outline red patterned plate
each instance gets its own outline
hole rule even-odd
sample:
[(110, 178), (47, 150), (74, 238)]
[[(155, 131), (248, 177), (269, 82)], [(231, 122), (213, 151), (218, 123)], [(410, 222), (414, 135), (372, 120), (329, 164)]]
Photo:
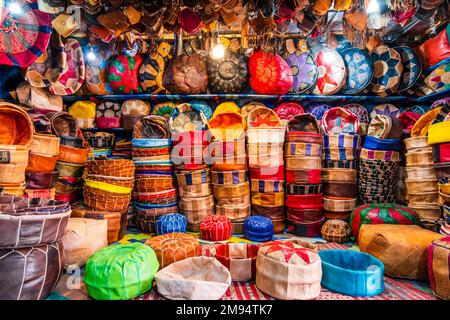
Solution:
[(274, 110), (277, 114), (281, 120), (291, 120), (294, 116), (305, 113), (303, 108), (299, 103), (295, 102), (284, 102), (277, 106)]

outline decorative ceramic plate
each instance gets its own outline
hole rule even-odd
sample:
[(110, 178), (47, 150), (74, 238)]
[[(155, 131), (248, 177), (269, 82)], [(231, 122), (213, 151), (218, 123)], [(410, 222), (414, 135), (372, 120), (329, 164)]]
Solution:
[(315, 63), (314, 59), (312, 55), (306, 52), (301, 53), (297, 51), (296, 52), (288, 55), (286, 60), (291, 69), (293, 76), (293, 84), (289, 92), (297, 94), (307, 92), (310, 88), (316, 84), (318, 73), (317, 67)]
[(280, 127), (281, 125), (280, 120), (278, 116), (275, 111), (269, 108), (265, 107), (259, 107), (252, 110), (248, 115), (247, 123), (249, 127), (262, 127), (260, 128), (269, 127)]
[(328, 110), (332, 108), (332, 107), (326, 104), (320, 103), (312, 103), (305, 107), (305, 110), (307, 113), (311, 113), (317, 120), (321, 120), (323, 116), (324, 113)]
[(299, 114), (303, 114), (304, 113), (304, 109), (303, 108), (299, 103), (295, 102), (284, 102), (273, 109), (281, 120), (290, 120), (295, 116)]
[(202, 111), (196, 108), (192, 105), (188, 103), (182, 103), (178, 104), (172, 113), (169, 120), (169, 124), (172, 131), (175, 132), (195, 131), (204, 129), (205, 125), (201, 116)]
[(372, 79), (372, 92), (380, 96), (387, 96), (388, 94), (395, 93), (400, 85), (403, 69), (402, 59), (399, 53), (395, 50), (386, 46), (378, 46), (371, 54), (371, 59), (373, 63), (374, 75)]
[(400, 53), (402, 60), (403, 67), (403, 71), (401, 81), (399, 87), (397, 91), (398, 93), (403, 92), (409, 89), (413, 86), (420, 76), (422, 71), (422, 65), (421, 61), (419, 57), (410, 47), (404, 46), (400, 46), (393, 48)]
[(166, 118), (167, 119), (169, 119), (171, 114), (176, 107), (176, 103), (172, 102), (163, 102), (165, 103), (160, 103), (155, 105), (152, 110), (151, 114), (156, 115), (162, 116)]
[(346, 83), (342, 89), (343, 94), (356, 94), (362, 91), (369, 85), (373, 75), (373, 67), (372, 62), (369, 56), (365, 51), (358, 48), (350, 48), (342, 51), (342, 56), (344, 60), (347, 71)]
[(51, 16), (47, 13), (41, 12), (38, 8), (38, 4), (36, 0), (17, 0), (16, 2), (22, 10), (21, 15), (15, 15), (10, 12), (7, 6), (3, 6), (2, 17), (0, 24), (0, 64), (10, 66), (27, 67), (33, 63), (37, 58), (45, 52), (49, 42), (52, 30), (51, 25)]
[(374, 107), (370, 114), (371, 118), (373, 119), (375, 115), (387, 115), (391, 116), (396, 117), (400, 114), (400, 110), (395, 106), (391, 104), (381, 104)]
[(313, 91), (314, 94), (319, 95), (331, 95), (335, 93), (340, 90), (345, 83), (346, 73), (345, 65), (344, 61), (337, 51), (332, 49), (321, 49), (317, 54), (315, 60), (318, 70), (318, 77), (316, 85)]
[(49, 87), (50, 92), (57, 95), (68, 95), (73, 94), (80, 88), (83, 83), (85, 76), (85, 68), (84, 59), (81, 47), (78, 41), (73, 38), (71, 38), (66, 41), (65, 45), (65, 49), (67, 60), (67, 68), (66, 72), (62, 73), (60, 77), (57, 82), (52, 83)]
[(450, 64), (448, 64), (439, 67), (430, 73), (425, 79), (425, 83), (428, 87), (436, 92), (442, 91), (450, 88)]

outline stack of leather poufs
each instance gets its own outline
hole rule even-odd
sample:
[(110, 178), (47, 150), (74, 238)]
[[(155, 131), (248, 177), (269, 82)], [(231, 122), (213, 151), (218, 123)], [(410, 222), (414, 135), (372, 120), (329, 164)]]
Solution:
[(391, 116), (383, 115), (376, 115), (371, 121), (358, 162), (358, 174), (359, 188), (358, 199), (360, 204), (373, 203), (394, 203), (397, 199), (397, 183), (399, 176), (399, 168), (402, 130), (402, 126), (399, 120)]
[(0, 225), (2, 229), (2, 236), (0, 240), (0, 269), (4, 272), (0, 272), (0, 300), (32, 300), (45, 299), (57, 285), (64, 263), (64, 258), (62, 244), (60, 240), (64, 234), (71, 213), (69, 204), (63, 202), (46, 199), (27, 198), (8, 195), (0, 195)]
[(208, 144), (207, 131), (204, 131), (206, 118), (203, 113), (202, 109), (198, 108), (199, 104), (192, 104), (184, 103), (177, 106), (173, 111), (169, 120), (169, 124), (172, 134), (173, 147), (171, 158), (174, 164), (178, 183), (178, 188), (180, 197), (179, 204), (179, 210), (186, 218), (188, 229), (194, 232), (200, 232), (200, 224), (207, 215), (214, 214), (214, 197), (212, 194), (208, 167), (204, 160), (203, 153)]
[(323, 141), (316, 118), (312, 115), (308, 113), (295, 116), (288, 122), (287, 129), (287, 140), (285, 146), (286, 168), (286, 199), (288, 228), (289, 232), (302, 236), (314, 237), (320, 235), (320, 231), (323, 220), (323, 205), (321, 180), (322, 158), (322, 145)]
[(269, 217), (272, 221), (275, 233), (283, 232), (285, 225), (285, 216), (284, 165), (283, 148), (285, 136), (285, 129), (274, 111), (266, 107), (256, 107), (249, 112), (246, 119), (247, 125), (247, 152), (249, 159), (250, 176), (252, 188), (251, 189), (251, 199), (252, 215), (257, 215)]
[[(227, 217), (232, 222), (232, 233), (238, 235), (243, 234), (243, 227), (244, 219), (250, 215), (250, 188), (246, 173), (247, 166), (245, 146), (245, 140), (244, 123), (238, 106), (233, 103), (224, 103), (217, 108), (213, 116), (207, 124), (210, 132), (214, 140), (208, 147), (208, 155), (212, 160), (212, 169), (211, 173), (212, 179), (213, 193), (216, 200), (216, 214)], [(227, 110), (220, 106), (228, 106)]]
[[(438, 180), (439, 204), (442, 205), (444, 213), (443, 218), (439, 223), (441, 225), (440, 232), (447, 235), (450, 231), (450, 219), (449, 215), (450, 199), (450, 132), (450, 104), (449, 100), (444, 100), (437, 105), (438, 111), (428, 130), (428, 144), (432, 145), (434, 167)], [(439, 218), (436, 211), (432, 214), (435, 218)]]
[(108, 242), (110, 243), (119, 240), (123, 237), (127, 224), (127, 214), (134, 183), (134, 177), (135, 169), (133, 161), (122, 159), (112, 159), (110, 160), (92, 160), (87, 163), (85, 179), (83, 189), (84, 203), (86, 207), (78, 205), (74, 207), (74, 217), (95, 218), (108, 220)]
[(357, 205), (357, 177), (356, 162), (358, 153), (360, 149), (359, 120), (357, 116), (347, 109), (339, 108), (333, 108), (325, 112), (321, 121), (321, 125), (324, 136), (323, 168), (322, 173), (324, 204), (324, 215), (326, 219), (339, 219), (348, 222), (351, 212)]
[(177, 192), (174, 181), (170, 156), (172, 142), (169, 126), (166, 118), (154, 115), (150, 115), (138, 121), (133, 130), (133, 148), (132, 152), (136, 170), (135, 173), (135, 183), (133, 197), (136, 216), (136, 225), (138, 229), (148, 233), (156, 233), (156, 220), (164, 215), (178, 212), (177, 197)]
[(0, 192), (7, 194), (23, 195), (25, 187), (25, 172), (29, 158), (28, 151), (33, 138), (34, 129), (30, 118), (26, 112), (19, 107), (9, 103), (0, 102), (0, 118), (2, 125), (2, 129), (0, 132)]
[(53, 134), (60, 138), (59, 157), (57, 157), (56, 170), (60, 172), (56, 186), (56, 192), (55, 199), (63, 201), (72, 202), (79, 200), (82, 196), (82, 177), (85, 165), (90, 151), (77, 126), (74, 118), (69, 114), (65, 112), (53, 112), (45, 114), (49, 120)]
[(433, 149), (428, 144), (426, 135), (405, 139), (404, 142), (406, 149), (406, 160), (407, 180), (406, 178), (407, 193), (406, 197), (409, 207), (418, 213), (423, 226), (433, 230), (435, 225), (435, 221), (440, 215), (440, 207), (437, 205), (439, 197), (436, 174), (433, 165)]
[[(28, 165), (26, 173), (26, 187), (25, 192), (28, 197), (35, 198), (37, 197), (42, 198), (53, 199), (55, 196), (55, 188), (59, 175), (59, 171), (55, 170), (57, 161), (53, 160), (58, 158), (60, 145), (60, 138), (51, 134), (51, 128), (48, 119), (42, 115), (33, 115), (32, 119), (35, 126), (35, 133), (31, 142), (30, 149), (31, 154), (33, 154)], [(50, 162), (46, 160), (50, 158)]]

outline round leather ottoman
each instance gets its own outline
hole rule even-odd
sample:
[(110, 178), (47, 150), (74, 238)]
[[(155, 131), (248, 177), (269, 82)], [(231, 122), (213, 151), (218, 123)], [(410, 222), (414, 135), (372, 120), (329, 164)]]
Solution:
[(204, 219), (200, 225), (200, 237), (205, 240), (212, 241), (221, 241), (229, 239), (231, 236), (232, 225), (230, 220), (224, 216), (208, 215)]
[(179, 232), (183, 233), (186, 232), (187, 224), (185, 216), (178, 213), (174, 213), (172, 214), (168, 214), (164, 215), (159, 218), (158, 219), (156, 223), (156, 234), (161, 235), (174, 232)]
[(274, 231), (274, 227), (271, 219), (267, 217), (261, 216), (250, 216), (245, 219), (244, 224), (244, 238), (253, 241), (259, 242), (263, 242), (272, 240)]

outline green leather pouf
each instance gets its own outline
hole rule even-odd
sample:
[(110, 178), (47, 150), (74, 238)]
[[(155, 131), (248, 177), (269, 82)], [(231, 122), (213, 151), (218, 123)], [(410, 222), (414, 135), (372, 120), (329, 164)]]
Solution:
[(113, 245), (102, 249), (96, 252), (86, 263), (84, 280), (89, 294), (92, 298), (99, 300), (127, 300), (138, 296), (144, 293), (150, 289), (159, 265), (155, 252), (150, 247), (138, 242), (130, 244)]

